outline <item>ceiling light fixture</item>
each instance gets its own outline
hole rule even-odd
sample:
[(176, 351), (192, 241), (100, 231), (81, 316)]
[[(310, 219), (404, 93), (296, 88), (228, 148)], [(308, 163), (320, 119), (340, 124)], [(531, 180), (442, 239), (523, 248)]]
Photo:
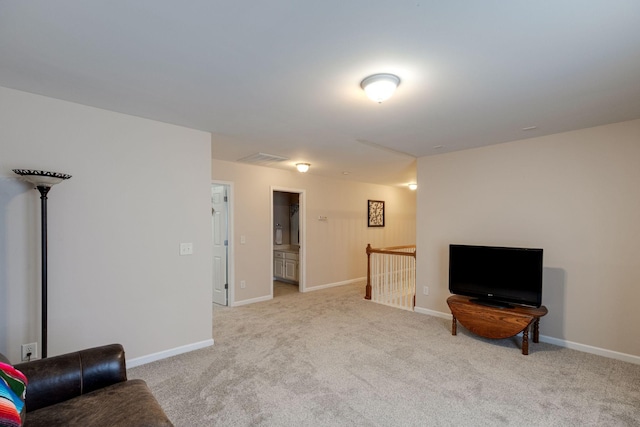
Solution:
[(417, 184), (415, 183), (412, 183), (408, 184), (409, 189), (413, 191), (415, 191), (417, 188)]
[(306, 173), (309, 169), (310, 168), (310, 164), (308, 163), (297, 163), (296, 166), (297, 170), (302, 173)]
[(361, 83), (362, 88), (370, 99), (376, 102), (381, 103), (391, 97), (400, 83), (400, 80), (398, 76), (391, 74), (375, 74), (365, 78)]

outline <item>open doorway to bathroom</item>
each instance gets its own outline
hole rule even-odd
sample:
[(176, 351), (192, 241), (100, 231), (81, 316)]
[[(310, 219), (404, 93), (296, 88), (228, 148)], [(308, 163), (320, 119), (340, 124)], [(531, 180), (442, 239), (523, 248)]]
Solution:
[(304, 292), (305, 252), (304, 205), (304, 190), (272, 187), (272, 261), (272, 297), (277, 297), (296, 292)]

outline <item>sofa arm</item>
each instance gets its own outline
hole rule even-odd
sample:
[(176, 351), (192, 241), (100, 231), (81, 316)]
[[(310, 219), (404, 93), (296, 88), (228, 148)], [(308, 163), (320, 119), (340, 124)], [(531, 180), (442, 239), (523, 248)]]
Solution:
[(27, 412), (62, 402), (109, 385), (127, 380), (124, 350), (120, 344), (111, 344), (53, 357), (23, 363), (15, 365), (16, 369), (24, 373), (28, 380), (26, 399)]

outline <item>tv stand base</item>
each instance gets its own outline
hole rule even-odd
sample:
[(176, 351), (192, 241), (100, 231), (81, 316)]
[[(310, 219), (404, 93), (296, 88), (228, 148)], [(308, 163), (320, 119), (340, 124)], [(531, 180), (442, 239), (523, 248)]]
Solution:
[(458, 295), (454, 295), (446, 299), (452, 313), (452, 335), (456, 335), (458, 321), (467, 329), (480, 336), (492, 339), (502, 339), (514, 336), (522, 332), (522, 355), (528, 355), (529, 333), (529, 326), (533, 323), (533, 333), (532, 342), (539, 343), (539, 319), (548, 313), (547, 307), (542, 306), (538, 308), (517, 306), (510, 308), (499, 308), (482, 305), (473, 302), (471, 298)]

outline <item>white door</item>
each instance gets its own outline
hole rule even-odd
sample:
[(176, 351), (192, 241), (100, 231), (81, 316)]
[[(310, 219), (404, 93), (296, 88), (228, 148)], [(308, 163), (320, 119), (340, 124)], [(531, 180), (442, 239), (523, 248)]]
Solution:
[(222, 305), (227, 305), (228, 297), (227, 265), (228, 251), (228, 211), (227, 186), (224, 185), (212, 184), (212, 223), (213, 257), (213, 302)]

